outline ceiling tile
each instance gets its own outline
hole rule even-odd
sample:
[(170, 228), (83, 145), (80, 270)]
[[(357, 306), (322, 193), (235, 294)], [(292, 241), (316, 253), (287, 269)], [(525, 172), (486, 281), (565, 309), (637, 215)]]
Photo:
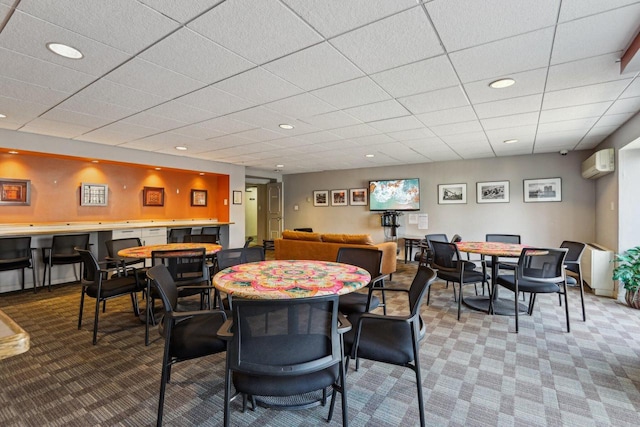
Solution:
[(607, 114), (603, 116), (599, 119), (595, 125), (600, 127), (605, 126), (619, 126), (626, 122), (629, 119), (635, 115), (635, 113), (623, 113), (619, 114)]
[(253, 67), (254, 64), (246, 60), (198, 34), (185, 28), (183, 28), (151, 47), (140, 55), (141, 58), (161, 66), (190, 77), (204, 83), (213, 83)]
[(149, 93), (144, 92), (102, 79), (91, 84), (75, 95), (72, 99), (78, 97), (91, 99), (97, 101), (139, 110), (145, 109), (150, 107), (167, 101), (167, 98), (160, 97)]
[(640, 109), (640, 96), (638, 97), (620, 99), (614, 102), (611, 106), (607, 111), (607, 114), (637, 113)]
[(471, 103), (481, 103), (536, 94), (543, 93), (546, 76), (546, 68), (541, 68), (534, 70), (508, 75), (517, 83), (504, 89), (494, 89), (489, 87), (489, 83), (494, 79), (463, 84)]
[(91, 130), (90, 127), (62, 122), (41, 118), (36, 118), (21, 128), (22, 131), (32, 133), (54, 136), (64, 138), (73, 138)]
[(112, 0), (105, 2), (97, 2), (89, 0), (44, 0), (42, 1), (24, 1), (19, 4), (18, 9), (44, 20), (48, 21), (89, 38), (96, 40), (131, 54), (136, 53), (149, 46), (157, 40), (179, 27), (178, 23), (157, 12), (141, 3), (124, 0)]
[(447, 0), (445, 1), (434, 1), (426, 3), (426, 7), (436, 29), (448, 51), (454, 51), (550, 26), (555, 26), (560, 0), (551, 0), (543, 2), (533, 2), (526, 0), (485, 0), (481, 2), (471, 2), (463, 0)]
[(416, 114), (432, 112), (445, 109), (450, 109), (465, 106), (469, 104), (465, 95), (460, 86), (453, 87), (424, 93), (398, 99), (398, 101), (408, 109), (411, 113)]
[(467, 105), (466, 106), (450, 109), (441, 110), (428, 113), (419, 114), (415, 116), (423, 123), (428, 126), (435, 126), (454, 123), (465, 122), (478, 119), (472, 107)]
[(127, 123), (156, 129), (161, 132), (184, 126), (187, 123), (174, 120), (144, 112), (141, 112), (123, 119), (124, 122)]
[(315, 96), (340, 109), (363, 105), (385, 100), (391, 99), (391, 96), (368, 77), (363, 77), (312, 91), (311, 93)]
[(138, 126), (121, 122), (116, 122), (100, 128), (93, 130), (77, 137), (75, 139), (86, 141), (112, 145), (117, 145), (157, 133), (158, 131), (154, 129)]
[(611, 102), (602, 102), (600, 103), (591, 104), (547, 110), (543, 110), (540, 114), (540, 123), (555, 122), (569, 120), (592, 117), (598, 117), (604, 114), (612, 104)]
[(634, 76), (627, 74), (621, 75), (620, 71), (619, 54), (607, 54), (590, 58), (564, 63), (550, 67), (547, 82), (546, 91), (552, 91), (600, 83), (624, 79)]
[(322, 41), (321, 37), (303, 21), (277, 0), (264, 0), (256, 2), (251, 0), (238, 0), (224, 2), (212, 10), (190, 23), (188, 27), (234, 52), (257, 64), (262, 64)]
[(214, 85), (215, 88), (259, 104), (265, 103), (292, 96), (304, 92), (302, 89), (284, 80), (261, 67), (257, 67), (219, 82)]
[(559, 22), (564, 22), (607, 11), (638, 2), (638, 0), (609, 0), (605, 1), (591, 0), (587, 1), (583, 0), (563, 0), (560, 11)]
[(537, 111), (541, 108), (543, 96), (541, 92), (540, 94), (531, 95), (483, 103), (474, 104), (474, 108), (479, 118), (484, 119), (503, 116)]
[(440, 137), (451, 135), (462, 134), (473, 132), (477, 132), (482, 131), (482, 127), (479, 121), (475, 120), (471, 121), (458, 123), (435, 126), (431, 126), (430, 129), (434, 134)]
[(58, 107), (48, 111), (41, 116), (42, 118), (50, 120), (83, 126), (93, 129), (109, 124), (112, 120), (102, 117), (65, 110)]
[(304, 121), (316, 127), (323, 129), (331, 129), (348, 126), (359, 124), (362, 122), (360, 121), (342, 111), (334, 111), (305, 118)]
[(38, 117), (43, 113), (46, 112), (49, 107), (43, 104), (2, 96), (0, 96), (0, 112), (7, 116), (0, 120), (0, 122), (7, 122), (23, 124)]
[(163, 14), (181, 23), (185, 23), (222, 2), (221, 0), (190, 0), (187, 2), (177, 2), (174, 0), (139, 0), (143, 3), (149, 6)]
[(407, 130), (424, 129), (424, 125), (417, 118), (413, 116), (403, 116), (405, 117), (400, 117), (370, 122), (368, 124), (375, 129), (385, 133), (402, 131)]
[(390, 2), (386, 0), (351, 0), (347, 2), (340, 0), (283, 0), (288, 6), (325, 37), (329, 38), (347, 31), (375, 21), (395, 13), (416, 6), (415, 0), (398, 0)]
[[(485, 132), (490, 142), (494, 148), (505, 146), (513, 146), (532, 145), (535, 139), (537, 127), (536, 125), (530, 125), (528, 126), (519, 126), (492, 130), (488, 130)], [(517, 139), (518, 143), (506, 144), (503, 141)]]
[(335, 134), (343, 138), (353, 138), (370, 135), (376, 134), (379, 132), (367, 124), (361, 124), (332, 130), (331, 133)]
[(614, 101), (622, 92), (631, 80), (620, 80), (611, 82), (549, 92), (544, 95), (543, 109), (550, 109), (609, 101)]
[(387, 135), (398, 141), (407, 142), (407, 141), (424, 140), (430, 138), (436, 139), (441, 142), (428, 128), (421, 128), (406, 130), (391, 132), (387, 132)]
[(218, 115), (227, 114), (245, 109), (254, 106), (253, 102), (244, 99), (220, 90), (213, 86), (208, 86), (175, 99), (176, 101), (189, 106), (203, 110), (209, 111)]
[(543, 123), (539, 124), (538, 129), (538, 137), (546, 133), (551, 133), (569, 131), (580, 130), (584, 130), (584, 134), (595, 124), (598, 119), (597, 117), (588, 118), (569, 120), (559, 122)]
[(332, 39), (331, 43), (363, 70), (367, 73), (374, 73), (423, 59), (439, 55), (443, 53), (442, 47), (429, 21), (420, 7), (416, 7), (407, 11), (400, 13), (365, 26)]
[(482, 125), (485, 130), (491, 130), (524, 126), (529, 125), (534, 125), (538, 123), (539, 112), (532, 112), (530, 113), (524, 113), (485, 119), (481, 120)]
[(305, 93), (280, 100), (265, 104), (265, 107), (292, 117), (309, 117), (329, 112), (336, 109), (332, 106), (308, 93)]
[(554, 29), (551, 27), (504, 39), (451, 53), (450, 58), (462, 82), (469, 82), (488, 79), (548, 66), (553, 41)]
[[(629, 44), (637, 33), (640, 16), (640, 3), (607, 12), (563, 23), (557, 27), (551, 63), (555, 64), (610, 53), (623, 51)], [(615, 27), (615, 31), (610, 30)]]
[(216, 114), (209, 111), (195, 108), (177, 101), (169, 101), (169, 102), (150, 108), (145, 111), (150, 114), (177, 120), (186, 123), (197, 123), (212, 118)]
[(88, 114), (109, 119), (112, 121), (121, 119), (136, 113), (135, 109), (130, 108), (101, 101), (91, 98), (76, 95), (66, 100), (57, 106), (59, 108), (84, 114)]
[(363, 73), (359, 70), (334, 48), (327, 43), (321, 43), (264, 65), (264, 68), (293, 84), (306, 90), (312, 90), (349, 80), (363, 76)]
[(70, 93), (56, 90), (28, 83), (13, 79), (0, 76), (0, 94), (5, 97), (18, 99), (23, 101), (41, 103), (47, 105), (54, 105), (60, 102), (69, 96), (70, 96)]
[(446, 55), (442, 55), (437, 57), (413, 63), (372, 75), (371, 78), (379, 84), (384, 89), (394, 97), (401, 97), (453, 86), (458, 84), (458, 79)]
[(622, 98), (636, 97), (640, 96), (640, 78), (638, 77), (637, 77), (628, 85), (620, 96)]
[(406, 116), (410, 114), (400, 103), (395, 100), (388, 100), (375, 103), (347, 109), (343, 111), (364, 122), (368, 122), (375, 121), (397, 117)]

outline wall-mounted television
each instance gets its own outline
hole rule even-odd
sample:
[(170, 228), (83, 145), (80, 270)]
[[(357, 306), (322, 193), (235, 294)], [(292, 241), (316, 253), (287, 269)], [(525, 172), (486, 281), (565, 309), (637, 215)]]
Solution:
[(420, 186), (418, 177), (409, 179), (373, 180), (369, 182), (369, 209), (372, 211), (386, 211), (390, 210), (401, 211), (418, 211), (420, 208)]

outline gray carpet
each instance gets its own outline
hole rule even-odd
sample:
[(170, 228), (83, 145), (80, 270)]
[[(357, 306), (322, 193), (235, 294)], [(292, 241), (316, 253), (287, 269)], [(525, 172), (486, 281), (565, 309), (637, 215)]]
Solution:
[[(420, 347), (427, 423), (432, 426), (636, 426), (640, 418), (640, 313), (610, 299), (587, 295), (587, 322), (581, 321), (578, 290), (570, 290), (571, 333), (565, 333), (564, 310), (558, 306), (557, 296), (539, 296), (533, 317), (521, 316), (520, 333), (515, 335), (513, 318), (488, 315), (465, 308), (458, 322), (452, 291), (439, 282), (433, 284), (430, 306), (423, 305), (423, 315), (429, 330)], [(85, 322), (81, 331), (76, 329), (80, 289), (76, 284), (57, 286), (51, 292), (0, 294), (0, 307), (30, 333), (32, 347), (27, 353), (0, 361), (0, 426), (114, 426), (143, 426), (155, 424), (163, 342), (154, 328), (152, 345), (144, 347), (144, 326), (132, 315), (129, 297), (109, 301), (106, 314), (102, 314), (97, 346), (91, 345), (92, 303), (85, 306)], [(413, 372), (405, 368), (364, 361), (357, 373), (351, 365), (347, 379), (350, 426), (418, 426), (418, 409)], [(224, 354), (175, 365), (165, 401), (165, 425), (186, 426), (218, 426), (222, 424)], [(317, 407), (299, 411), (278, 411), (259, 408), (242, 414), (240, 402), (233, 402), (232, 424), (242, 426), (325, 426), (328, 407)], [(394, 284), (409, 285), (417, 266), (399, 264), (399, 272), (393, 275)], [(395, 297), (389, 301), (390, 313), (399, 313), (404, 301)], [(341, 425), (340, 403), (330, 425)], [(473, 287), (467, 287), (465, 295), (473, 294)]]

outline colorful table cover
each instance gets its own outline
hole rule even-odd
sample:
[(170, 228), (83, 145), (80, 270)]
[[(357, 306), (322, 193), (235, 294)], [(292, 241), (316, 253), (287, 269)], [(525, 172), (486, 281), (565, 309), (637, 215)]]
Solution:
[(217, 244), (203, 243), (169, 243), (171, 244), (152, 245), (133, 247), (128, 248), (118, 251), (118, 256), (124, 258), (152, 258), (152, 251), (171, 250), (180, 250), (200, 248), (204, 247), (207, 255), (212, 255), (222, 249), (222, 246)]
[(457, 243), (458, 249), (463, 252), (476, 253), (496, 257), (519, 257), (523, 248), (527, 247), (526, 245), (496, 242), (480, 242), (464, 241)]
[(214, 286), (221, 291), (234, 296), (252, 299), (287, 299), (350, 293), (367, 285), (371, 279), (370, 274), (364, 269), (351, 265), (333, 262), (305, 260), (274, 260), (236, 265), (220, 271), (214, 276), (213, 281)]

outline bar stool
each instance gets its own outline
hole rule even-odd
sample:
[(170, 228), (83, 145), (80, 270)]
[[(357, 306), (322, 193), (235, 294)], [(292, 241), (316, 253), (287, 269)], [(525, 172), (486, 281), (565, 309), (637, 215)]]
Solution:
[(31, 236), (17, 237), (0, 238), (0, 271), (21, 270), (21, 289), (25, 290), (25, 278), (24, 269), (29, 268), (32, 270), (34, 294), (36, 290), (36, 278), (35, 269), (33, 263), (33, 257), (31, 245)]
[[(42, 247), (42, 256), (44, 264), (44, 272), (42, 285), (44, 288), (47, 275), (47, 266), (49, 270), (48, 286), (50, 292), (51, 290), (51, 269), (53, 265), (60, 265), (81, 264), (82, 260), (81, 255), (73, 248), (77, 247), (87, 249), (89, 248), (89, 233), (84, 234), (64, 235), (53, 235), (51, 247)], [(80, 279), (74, 267), (73, 269), (76, 280)]]

